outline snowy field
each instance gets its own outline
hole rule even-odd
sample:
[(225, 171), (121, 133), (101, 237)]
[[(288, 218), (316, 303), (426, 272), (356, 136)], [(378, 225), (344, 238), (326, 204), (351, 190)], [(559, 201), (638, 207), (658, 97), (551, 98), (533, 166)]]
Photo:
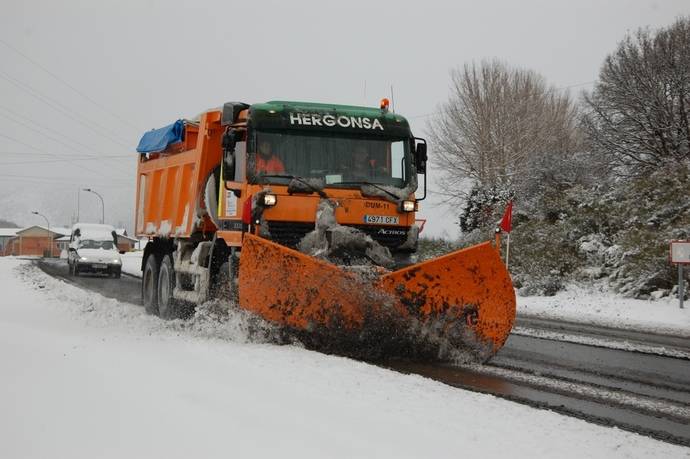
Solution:
[(144, 313), (141, 307), (110, 300), (49, 277), (24, 260), (0, 257), (0, 287), (4, 293), (0, 309), (0, 361), (3, 376), (0, 380), (0, 458), (182, 457), (398, 457), (506, 457), (687, 457), (690, 450), (633, 434), (501, 400), (491, 396), (462, 391), (418, 376), (403, 375), (347, 359), (323, 355), (293, 346), (279, 346), (249, 341), (246, 318), (239, 312), (226, 321), (216, 321), (210, 313), (185, 322), (165, 322)]
[(562, 319), (577, 322), (582, 322), (618, 328), (623, 328), (690, 337), (690, 301), (685, 301), (685, 309), (680, 309), (678, 299), (668, 297), (653, 301), (624, 298), (610, 293), (598, 292), (573, 286), (550, 297), (517, 297), (518, 314), (547, 318)]

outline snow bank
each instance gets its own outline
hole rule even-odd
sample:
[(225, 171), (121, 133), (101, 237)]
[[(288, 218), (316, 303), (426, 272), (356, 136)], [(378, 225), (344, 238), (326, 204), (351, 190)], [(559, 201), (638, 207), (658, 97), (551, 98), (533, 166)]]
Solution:
[(466, 392), (416, 376), (407, 376), (351, 360), (306, 351), (297, 347), (250, 343), (242, 327), (221, 326), (225, 334), (179, 322), (168, 323), (144, 314), (140, 307), (110, 300), (49, 277), (25, 261), (0, 257), (0, 284), (4, 300), (0, 305), (0, 364), (4, 372), (0, 382), (0, 457), (68, 457), (72, 458), (111, 457), (300, 457), (503, 457), (506, 453), (519, 457), (680, 457), (688, 450), (636, 435), (504, 401), (491, 396)]
[(122, 272), (128, 274), (138, 277), (142, 277), (141, 265), (143, 257), (144, 251), (134, 251), (132, 252), (127, 252), (121, 255), (122, 265)]
[(687, 307), (681, 310), (677, 299), (667, 297), (654, 301), (625, 298), (606, 292), (600, 292), (571, 285), (566, 290), (558, 292), (555, 296), (545, 297), (525, 297), (517, 296), (517, 306), (518, 314), (588, 323), (618, 328), (625, 328), (690, 337), (690, 308)]

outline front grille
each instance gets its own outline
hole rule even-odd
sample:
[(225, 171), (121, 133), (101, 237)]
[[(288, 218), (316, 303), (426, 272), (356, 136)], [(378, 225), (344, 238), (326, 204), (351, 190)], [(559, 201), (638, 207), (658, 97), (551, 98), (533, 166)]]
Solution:
[(270, 232), (272, 241), (291, 248), (296, 248), (297, 245), (306, 234), (314, 230), (315, 226), (313, 223), (295, 222), (268, 221), (269, 232)]
[[(291, 248), (296, 248), (298, 244), (306, 234), (314, 230), (315, 227), (313, 223), (295, 222), (269, 221), (268, 226), (272, 241)], [(380, 244), (391, 249), (395, 249), (406, 241), (409, 228), (405, 227), (378, 226), (356, 225), (347, 225), (362, 231)]]

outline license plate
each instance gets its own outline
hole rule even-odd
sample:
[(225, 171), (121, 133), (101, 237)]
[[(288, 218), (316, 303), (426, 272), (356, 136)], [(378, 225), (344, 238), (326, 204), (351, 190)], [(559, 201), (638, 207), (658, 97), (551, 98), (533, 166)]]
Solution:
[(370, 224), (394, 225), (399, 224), (399, 216), (372, 215), (364, 215), (364, 222)]
[(92, 264), (92, 268), (97, 269), (102, 269), (106, 268), (106, 264)]

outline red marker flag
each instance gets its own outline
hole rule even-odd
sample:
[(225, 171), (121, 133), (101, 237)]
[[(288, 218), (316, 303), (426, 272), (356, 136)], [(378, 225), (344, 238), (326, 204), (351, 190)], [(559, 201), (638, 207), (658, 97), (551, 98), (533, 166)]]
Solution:
[(512, 229), (512, 211), (513, 205), (512, 201), (509, 201), (501, 221), (499, 225), (502, 230), (507, 233), (510, 233)]

